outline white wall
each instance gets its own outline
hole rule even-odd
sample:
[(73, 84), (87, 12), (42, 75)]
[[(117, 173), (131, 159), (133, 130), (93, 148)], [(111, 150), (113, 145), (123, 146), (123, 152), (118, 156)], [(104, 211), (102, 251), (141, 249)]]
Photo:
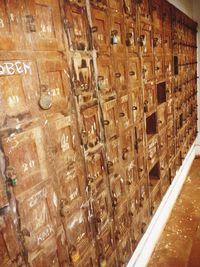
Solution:
[[(190, 17), (198, 23), (197, 45), (198, 46), (197, 53), (197, 63), (198, 61), (197, 70), (197, 76), (200, 76), (200, 32), (200, 1), (198, 0), (167, 0), (175, 6)], [(197, 154), (199, 154), (200, 156), (200, 120), (198, 120), (198, 130), (199, 132), (196, 143), (196, 148)], [(200, 118), (200, 79), (197, 80), (198, 92), (198, 96), (197, 94), (198, 102), (198, 118)]]
[(169, 0), (167, 1), (171, 3), (175, 6), (190, 17), (193, 18), (193, 2), (195, 2), (195, 0)]

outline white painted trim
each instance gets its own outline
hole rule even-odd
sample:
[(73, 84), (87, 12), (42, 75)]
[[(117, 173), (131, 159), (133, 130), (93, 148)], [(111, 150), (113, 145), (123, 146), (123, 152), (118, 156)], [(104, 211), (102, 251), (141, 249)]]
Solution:
[(170, 215), (174, 205), (181, 190), (184, 183), (193, 161), (195, 157), (195, 143), (194, 143), (188, 153), (176, 175), (172, 183), (168, 189), (162, 200), (162, 201), (152, 219), (144, 235), (140, 241), (129, 262), (127, 267), (146, 267), (149, 261), (157, 242), (161, 235)]

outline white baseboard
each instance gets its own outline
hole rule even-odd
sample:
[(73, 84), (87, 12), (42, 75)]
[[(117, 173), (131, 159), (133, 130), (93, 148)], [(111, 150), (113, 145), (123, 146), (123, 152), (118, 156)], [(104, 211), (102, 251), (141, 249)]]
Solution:
[(157, 242), (160, 237), (170, 215), (177, 198), (181, 190), (184, 183), (193, 161), (198, 148), (200, 153), (200, 146), (195, 146), (195, 143), (194, 143), (188, 153), (182, 165), (174, 178), (172, 183), (164, 196), (160, 205), (152, 219), (144, 235), (140, 241), (129, 262), (127, 267), (146, 267), (149, 261), (154, 249)]

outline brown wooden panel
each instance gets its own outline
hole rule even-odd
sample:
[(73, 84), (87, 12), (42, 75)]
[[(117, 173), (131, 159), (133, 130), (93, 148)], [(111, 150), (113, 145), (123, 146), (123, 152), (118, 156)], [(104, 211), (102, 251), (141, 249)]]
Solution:
[(90, 41), (91, 37), (90, 34), (88, 21), (86, 12), (86, 8), (82, 5), (80, 6), (78, 5), (80, 1), (77, 1), (74, 6), (73, 0), (71, 4), (70, 1), (65, 1), (64, 9), (65, 17), (64, 23), (65, 31), (68, 35), (68, 41), (70, 49), (77, 50), (88, 50), (90, 47)]
[(63, 50), (62, 36), (61, 25), (61, 19), (59, 5), (57, 1), (53, 0), (37, 0), (31, 1), (26, 1), (27, 8), (26, 12), (27, 28), (27, 37), (29, 40), (33, 50), (48, 51), (56, 50), (60, 51)]

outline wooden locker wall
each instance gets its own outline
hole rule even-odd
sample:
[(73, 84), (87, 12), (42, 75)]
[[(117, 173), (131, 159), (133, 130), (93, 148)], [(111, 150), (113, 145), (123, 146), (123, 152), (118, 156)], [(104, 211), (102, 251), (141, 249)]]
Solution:
[(99, 266), (125, 267), (130, 258), (189, 149), (194, 141), (197, 133), (197, 75), (196, 32), (197, 24), (165, 0), (116, 0), (33, 0), (29, 1), (21, 0), (10, 1), (4, 0), (0, 5), (0, 141), (0, 263), (1, 267), (28, 266), (37, 267), (56, 266), (92, 267)]

